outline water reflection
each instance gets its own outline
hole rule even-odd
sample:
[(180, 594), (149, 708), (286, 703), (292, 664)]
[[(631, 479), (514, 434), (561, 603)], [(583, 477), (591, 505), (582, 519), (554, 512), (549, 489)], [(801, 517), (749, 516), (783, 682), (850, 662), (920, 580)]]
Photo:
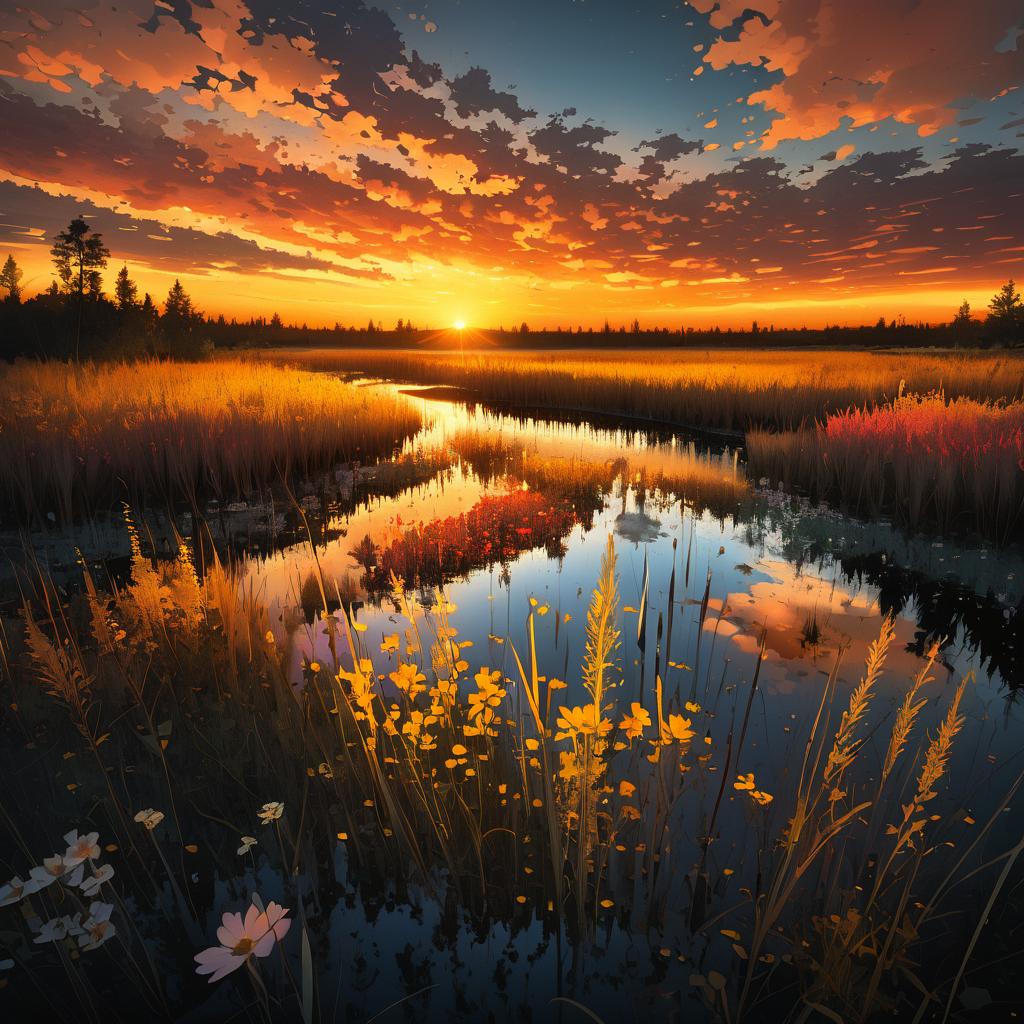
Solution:
[[(644, 552), (651, 566), (651, 593), (665, 598), (673, 557), (678, 563), (681, 611), (700, 596), (709, 573), (712, 609), (727, 607), (727, 614), (706, 621), (721, 647), (749, 653), (761, 626), (767, 625), (772, 655), (797, 664), (796, 674), (829, 661), (839, 646), (849, 647), (852, 665), (883, 614), (896, 613), (910, 629), (902, 642), (911, 657), (921, 658), (935, 639), (944, 639), (943, 660), (952, 668), (974, 668), (997, 686), (1017, 687), (1022, 679), (1018, 663), (1021, 554), (1016, 548), (994, 555), (986, 549), (910, 537), (886, 524), (851, 521), (830, 510), (749, 488), (736, 453), (723, 444), (697, 447), (694, 438), (503, 415), (479, 406), (415, 398), (425, 412), (426, 430), (407, 444), (403, 459), (423, 459), (423, 451), (447, 451), (454, 464), (425, 481), (391, 496), (374, 495), (325, 519), (315, 554), (308, 543), (287, 545), (252, 567), (253, 578), (282, 614), (317, 565), (328, 578), (344, 580), (350, 597), (366, 604), (360, 615), (372, 627), (387, 628), (386, 596), (392, 571), (420, 589), (425, 601), (434, 586), (445, 585), (456, 604), (489, 610), (474, 639), (482, 643), (494, 631), (495, 607), (505, 607), (507, 625), (512, 628), (531, 595), (554, 600), (562, 614), (580, 614), (588, 598), (604, 537), (611, 532), (624, 549), (625, 589), (637, 603)], [(678, 614), (670, 643), (679, 654), (695, 644), (691, 616)]]

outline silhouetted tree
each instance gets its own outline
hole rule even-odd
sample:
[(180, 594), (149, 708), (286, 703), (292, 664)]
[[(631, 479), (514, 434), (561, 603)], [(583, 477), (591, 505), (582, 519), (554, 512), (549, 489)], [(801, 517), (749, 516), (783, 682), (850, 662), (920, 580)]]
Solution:
[(105, 267), (110, 254), (99, 234), (92, 231), (84, 218), (75, 218), (69, 223), (68, 228), (54, 237), (51, 253), (56, 270), (65, 292), (77, 298), (74, 350), (76, 361), (79, 357), (82, 331), (83, 303), (87, 291), (92, 299), (97, 300), (102, 297), (102, 287), (100, 271)]
[(93, 274), (97, 275), (106, 265), (110, 254), (99, 233), (93, 232), (83, 218), (75, 218), (69, 223), (68, 228), (55, 236), (51, 252), (56, 269), (65, 291), (81, 298), (89, 290), (93, 289)]
[(165, 304), (164, 317), (167, 318), (184, 320), (193, 317), (195, 312), (190, 298), (181, 284), (179, 279), (175, 279), (174, 283), (170, 289)]
[(138, 305), (137, 286), (130, 278), (128, 274), (127, 266), (123, 265), (117, 276), (115, 284), (115, 300), (120, 311), (126, 313), (136, 309)]
[(1011, 278), (989, 302), (990, 314), (986, 325), (990, 333), (1000, 340), (1017, 342), (1024, 341), (1024, 304), (1013, 280)]
[(992, 316), (1002, 319), (1020, 320), (1024, 313), (1024, 304), (1013, 280), (1011, 278), (990, 301), (989, 306)]
[(169, 291), (161, 321), (161, 329), (169, 354), (187, 357), (199, 354), (202, 348), (202, 340), (200, 330), (204, 323), (202, 315), (193, 305), (192, 301), (177, 278)]
[(7, 290), (7, 299), (15, 303), (20, 302), (21, 296), (20, 282), (23, 274), (13, 257), (9, 253), (0, 273), (0, 287)]
[(159, 312), (149, 293), (145, 293), (138, 312), (140, 332), (145, 346), (148, 351), (153, 351), (156, 346), (156, 338), (159, 320)]

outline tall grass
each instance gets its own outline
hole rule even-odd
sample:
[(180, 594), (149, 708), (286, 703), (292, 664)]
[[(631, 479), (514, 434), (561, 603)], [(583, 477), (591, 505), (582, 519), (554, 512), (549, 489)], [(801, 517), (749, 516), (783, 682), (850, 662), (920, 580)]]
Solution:
[(527, 436), (470, 430), (466, 430), (449, 437), (450, 448), (483, 480), (506, 477), (548, 494), (580, 500), (596, 508), (617, 482), (632, 486), (639, 491), (657, 491), (684, 501), (688, 507), (699, 512), (710, 510), (720, 518), (735, 514), (738, 506), (751, 495), (751, 488), (738, 463), (738, 452), (731, 450), (715, 453), (700, 452), (692, 442), (669, 450), (663, 447), (640, 451), (628, 451), (614, 458), (600, 459), (581, 454), (567, 455), (550, 443), (542, 444)]
[[(197, 1000), (187, 981), (212, 897), (193, 866), (204, 852), (229, 878), (256, 844), (262, 885), (274, 878), (304, 929), (301, 991), (295, 981), (301, 955), (282, 941), (283, 974), (252, 965), (257, 993), (283, 1016), (312, 1013), (318, 956), (332, 923), (323, 903), (334, 881), (320, 872), (340, 842), (359, 871), (437, 890), (474, 919), (542, 917), (550, 929), (581, 943), (613, 926), (638, 932), (673, 929), (696, 966), (689, 983), (713, 1013), (729, 1020), (779, 1020), (818, 1005), (829, 1019), (862, 1021), (907, 999), (923, 1009), (949, 994), (947, 974), (913, 964), (951, 945), (961, 957), (962, 921), (978, 921), (972, 894), (1016, 855), (981, 850), (1009, 795), (968, 834), (946, 792), (960, 735), (972, 727), (962, 712), (968, 683), (923, 697), (928, 667), (911, 684), (891, 726), (874, 699), (893, 637), (890, 621), (870, 651), (862, 682), (842, 701), (837, 664), (821, 686), (817, 711), (797, 741), (803, 753), (771, 779), (754, 780), (745, 743), (764, 645), (740, 691), (696, 676), (690, 700), (667, 697), (660, 679), (630, 702), (615, 700), (621, 660), (636, 653), (619, 625), (618, 568), (609, 539), (573, 670), (586, 697), (578, 706), (567, 695), (565, 667), (540, 663), (536, 633), (569, 623), (535, 600), (525, 613), (526, 650), (505, 639), (512, 656), (508, 674), (459, 635), (458, 611), (440, 589), (418, 604), (397, 575), (391, 581), (393, 634), (372, 637), (351, 606), (329, 613), (330, 579), (318, 579), (324, 610), (307, 637), (283, 630), (229, 568), (198, 579), (187, 544), (171, 559), (156, 563), (133, 541), (131, 584), (105, 592), (91, 584), (68, 598), (40, 570), (25, 574), (24, 642), (10, 653), (10, 703), (18, 729), (47, 743), (0, 747), (8, 787), (2, 798), (5, 827), (17, 821), (15, 860), (31, 863), (42, 836), (86, 817), (116, 852), (116, 876), (103, 882), (116, 911), (116, 951), (101, 982), (87, 957), (70, 959), (61, 944), (18, 946), (18, 960), (92, 1003), (117, 984), (126, 1003), (168, 1016), (181, 1015)], [(3, 928), (32, 930), (50, 896), (9, 892), (25, 912)], [(138, 911), (166, 886), (176, 911), (142, 925)], [(289, 675), (293, 645), (309, 644), (323, 635), (327, 656), (304, 657), (298, 678)], [(919, 724), (923, 700), (934, 703), (932, 736)], [(722, 844), (721, 804), (730, 804), (731, 843)], [(161, 970), (149, 957), (158, 942)], [(73, 903), (74, 883), (60, 883)], [(964, 842), (952, 855), (949, 836)]]
[(402, 381), (463, 386), (473, 398), (530, 409), (573, 410), (601, 414), (623, 415), (678, 425), (741, 431), (757, 426), (778, 429), (793, 428), (850, 407), (872, 407), (896, 396), (902, 379), (908, 390), (921, 393), (942, 387), (950, 397), (1014, 400), (1024, 396), (1024, 357), (1014, 354), (939, 354), (826, 351), (763, 351), (759, 350), (559, 352), (490, 351), (465, 354), (423, 351), (335, 350), (315, 349), (281, 352), (276, 357), (316, 369), (360, 371)]
[(793, 432), (750, 431), (747, 438), (751, 474), (779, 483), (805, 488), (817, 497), (845, 504), (857, 511), (872, 514), (888, 513), (905, 525), (917, 527), (933, 524), (944, 530), (971, 529), (1003, 542), (1024, 527), (1024, 405), (949, 398), (938, 392), (925, 395), (905, 394), (878, 408), (850, 409), (830, 416), (817, 426)]
[(421, 424), (418, 412), (402, 399), (365, 393), (328, 375), (251, 360), (227, 359), (195, 364), (148, 361), (94, 365), (19, 362), (0, 373), (0, 508), (24, 521), (52, 516), (65, 522), (80, 513), (119, 507), (120, 501), (144, 498), (174, 501), (208, 498), (234, 500), (284, 479), (308, 476), (346, 460), (368, 461), (387, 455)]

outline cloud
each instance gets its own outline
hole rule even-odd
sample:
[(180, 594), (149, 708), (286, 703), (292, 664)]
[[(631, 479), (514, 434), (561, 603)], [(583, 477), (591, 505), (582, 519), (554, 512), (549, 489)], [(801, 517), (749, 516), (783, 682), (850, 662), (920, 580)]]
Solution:
[(916, 126), (921, 135), (930, 135), (957, 120), (956, 101), (965, 98), (987, 99), (1024, 80), (1024, 48), (1000, 49), (1008, 31), (1021, 22), (1020, 0), (991, 0), (972, 7), (967, 17), (961, 0), (895, 3), (890, 0), (786, 0), (688, 0), (697, 11), (710, 15), (711, 26), (726, 30), (703, 55), (704, 62), (719, 71), (731, 65), (747, 65), (782, 74), (782, 79), (748, 96), (747, 103), (762, 104), (777, 115), (761, 142), (768, 149), (787, 139), (816, 139), (839, 127), (846, 118), (857, 126), (889, 119)]
[(621, 157), (595, 148), (613, 136), (614, 132), (592, 124), (585, 124), (567, 127), (560, 116), (551, 117), (545, 126), (530, 133), (529, 138), (538, 152), (558, 167), (563, 167), (570, 176), (589, 176), (613, 173), (622, 163)]
[(486, 111), (496, 111), (502, 113), (511, 121), (516, 124), (535, 117), (537, 111), (522, 108), (513, 93), (494, 91), (490, 74), (481, 67), (473, 67), (464, 74), (449, 82), (451, 97), (458, 115), (463, 118), (468, 118)]
[[(711, 145), (675, 132), (659, 133), (637, 144), (569, 107), (542, 121), (512, 92), (495, 91), (490, 73), (478, 66), (452, 79), (409, 47), (388, 15), (354, 0), (345, 0), (330, 13), (310, 0), (282, 6), (269, 0), (211, 0), (154, 7), (146, 0), (95, 0), (82, 17), (58, 0), (39, 0), (31, 10), (7, 5), (0, 16), (0, 176), (46, 189), (8, 195), (8, 222), (50, 229), (86, 205), (119, 254), (166, 269), (206, 273), (227, 265), (255, 273), (339, 273), (369, 281), (447, 270), (477, 281), (514, 282), (532, 291), (660, 285), (664, 303), (675, 301), (670, 291), (755, 302), (800, 286), (834, 296), (866, 294), (899, 278), (916, 287), (932, 278), (989, 278), (1020, 262), (1022, 156), (1013, 149), (965, 146), (932, 167), (916, 147), (881, 153), (841, 144), (806, 179), (779, 158), (743, 149), (724, 163)], [(832, 22), (817, 24), (811, 14), (849, 25), (847, 13), (805, 0), (784, 7), (762, 1), (762, 16), (726, 0), (710, 15), (723, 31), (717, 61), (741, 41), (765, 53), (794, 105), (817, 61), (814, 46), (835, 47)], [(918, 58), (911, 54), (866, 91), (875, 108)], [(931, 73), (922, 77), (921, 95), (936, 103)], [(769, 145), (786, 134), (780, 109)], [(685, 157), (688, 179), (673, 175), (673, 162)], [(714, 109), (694, 122), (709, 124), (727, 115)], [(851, 31), (850, 47), (866, 46), (862, 33)], [(968, 55), (979, 29), (966, 28)], [(894, 51), (883, 39), (878, 54)]]
[(227, 268), (247, 273), (291, 271), (330, 270), (330, 263), (310, 256), (300, 256), (264, 248), (252, 242), (224, 233), (213, 234), (192, 229), (174, 227), (155, 221), (107, 211), (88, 201), (65, 195), (52, 195), (38, 188), (0, 181), (0, 245), (35, 243), (48, 251), (51, 238), (76, 216), (83, 216), (101, 232), (114, 252), (113, 262), (124, 261), (144, 263), (154, 267), (168, 266), (172, 272), (215, 273)]
[(641, 142), (635, 151), (643, 149), (652, 149), (655, 157), (658, 161), (668, 162), (688, 154), (702, 152), (704, 147), (703, 140), (686, 140), (674, 132), (665, 134), (653, 140)]

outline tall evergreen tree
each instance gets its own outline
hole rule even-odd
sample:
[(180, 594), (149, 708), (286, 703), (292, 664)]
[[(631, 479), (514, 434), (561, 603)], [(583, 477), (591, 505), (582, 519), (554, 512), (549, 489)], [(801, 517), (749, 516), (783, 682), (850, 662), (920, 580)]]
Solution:
[(990, 301), (989, 306), (990, 313), (986, 326), (988, 332), (996, 341), (1024, 342), (1024, 304), (1013, 280), (1011, 278)]
[(18, 267), (13, 255), (9, 254), (0, 273), (0, 288), (7, 290), (7, 298), (14, 303), (20, 302), (21, 295), (20, 282), (23, 276), (22, 270)]
[(93, 232), (83, 218), (74, 218), (67, 228), (54, 237), (51, 253), (58, 275), (65, 291), (80, 298), (95, 288), (93, 275), (105, 268), (110, 254), (99, 233)]
[(129, 278), (127, 266), (123, 265), (117, 276), (115, 286), (115, 299), (119, 308), (123, 313), (138, 308), (137, 285)]
[(164, 317), (175, 320), (186, 321), (191, 319), (195, 313), (191, 299), (186, 292), (179, 279), (176, 278), (168, 293), (165, 303)]
[(1024, 304), (1013, 280), (1011, 278), (990, 301), (989, 306), (991, 316), (1000, 320), (1014, 322), (1024, 320)]

